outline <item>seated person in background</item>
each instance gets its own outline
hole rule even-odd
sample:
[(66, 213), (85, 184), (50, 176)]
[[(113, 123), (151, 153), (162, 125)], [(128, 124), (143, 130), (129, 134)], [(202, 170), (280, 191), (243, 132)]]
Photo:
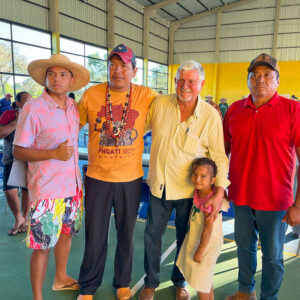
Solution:
[(0, 116), (4, 111), (12, 109), (11, 108), (11, 98), (13, 97), (12, 95), (8, 93), (8, 94), (4, 95), (6, 96), (0, 100)]
[[(196, 290), (200, 300), (210, 299), (214, 299), (212, 285), (214, 269), (217, 259), (221, 251), (223, 243), (222, 220), (222, 214), (219, 213), (216, 217), (211, 214), (212, 208), (210, 204), (207, 208), (204, 204), (215, 195), (215, 186), (217, 171), (216, 163), (212, 160), (205, 157), (194, 159), (192, 164), (191, 181), (195, 187), (193, 203), (190, 216), (188, 230), (178, 256), (177, 265), (191, 287)], [(229, 203), (223, 199), (223, 208), (228, 210)]]
[(14, 110), (18, 108), (16, 102), (13, 102), (11, 106), (11, 110), (12, 109)]
[(219, 107), (212, 99), (214, 98), (210, 95), (206, 95), (208, 96), (205, 96), (205, 101), (214, 107), (218, 112), (222, 120), (222, 115)]
[(294, 95), (292, 95), (290, 99), (295, 100), (297, 101), (298, 99), (299, 98)]
[(226, 112), (228, 109), (228, 104), (226, 103), (227, 99), (226, 98), (222, 98), (221, 97), (219, 106), (222, 116), (223, 119), (224, 117), (224, 116)]
[(72, 92), (71, 91), (68, 95), (68, 97), (73, 98), (71, 99), (77, 100), (75, 98), (75, 94)]
[(22, 108), (26, 101), (32, 99), (31, 95), (26, 92), (19, 92), (16, 97), (16, 104), (18, 109), (14, 110), (7, 110), (1, 115), (0, 120), (0, 138), (4, 138), (3, 155), (4, 174), (3, 181), (3, 191), (7, 200), (7, 202), (15, 218), (15, 222), (12, 228), (8, 231), (8, 235), (12, 236), (18, 233), (26, 232), (28, 225), (28, 215), (30, 207), (28, 191), (24, 188), (22, 188), (22, 212), (20, 206), (20, 202), (18, 194), (18, 187), (14, 186), (6, 185), (11, 171), (13, 161), (12, 148), (12, 144), (14, 137), (18, 118), (19, 110)]

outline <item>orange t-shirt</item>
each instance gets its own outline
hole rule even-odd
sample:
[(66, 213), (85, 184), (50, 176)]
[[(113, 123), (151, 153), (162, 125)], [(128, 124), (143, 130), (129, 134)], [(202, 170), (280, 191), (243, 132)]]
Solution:
[[(97, 85), (89, 88), (84, 94), (78, 104), (80, 119), (80, 124), (85, 125), (88, 121), (89, 125), (88, 160), (88, 167), (86, 175), (92, 178), (104, 181), (115, 182), (126, 182), (131, 181), (143, 176), (142, 164), (143, 142), (144, 126), (148, 109), (151, 103), (158, 94), (154, 91), (147, 87), (132, 84), (131, 99), (131, 106), (127, 122), (123, 136), (119, 140), (119, 146), (116, 147), (116, 140), (109, 135), (105, 114), (105, 103), (107, 83), (101, 83)], [(127, 91), (123, 92), (117, 92), (110, 90), (112, 107), (113, 120), (117, 124), (121, 122), (125, 106)]]

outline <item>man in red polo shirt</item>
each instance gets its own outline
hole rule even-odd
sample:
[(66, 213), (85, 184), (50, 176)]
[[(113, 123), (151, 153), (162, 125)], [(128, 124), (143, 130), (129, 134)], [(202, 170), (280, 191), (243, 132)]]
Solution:
[[(253, 60), (248, 69), (248, 87), (251, 93), (248, 97), (232, 104), (226, 114), (223, 122), (226, 153), (231, 153), (229, 176), (231, 183), (229, 187), (229, 198), (234, 201), (235, 215), (235, 236), (239, 268), (238, 280), (239, 284), (239, 291), (234, 295), (226, 297), (225, 300), (256, 299), (254, 278), (257, 264), (257, 249), (258, 235), (261, 241), (262, 259), (262, 273), (260, 299), (267, 300), (273, 300), (278, 299), (278, 293), (282, 282), (284, 270), (283, 259), (283, 250), (286, 230), (288, 224), (292, 226), (300, 224), (300, 189), (297, 190), (295, 202), (293, 200), (293, 184), (295, 172), (296, 154), (299, 161), (300, 155), (300, 103), (280, 96), (276, 93), (279, 83), (279, 68), (275, 58), (263, 53)], [(300, 177), (298, 171), (298, 184)]]

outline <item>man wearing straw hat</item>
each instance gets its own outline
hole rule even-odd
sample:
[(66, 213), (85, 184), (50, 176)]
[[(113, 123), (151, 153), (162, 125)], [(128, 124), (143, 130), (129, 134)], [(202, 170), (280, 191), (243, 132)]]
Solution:
[(77, 90), (85, 86), (89, 81), (89, 71), (81, 65), (71, 62), (66, 56), (55, 54), (49, 59), (43, 59), (32, 61), (28, 67), (28, 72), (31, 77), (45, 88), (41, 96), (26, 103), (20, 114), (14, 141), (14, 157), (28, 162), (27, 180), (31, 203), (30, 222), (27, 237), (27, 247), (34, 249), (31, 257), (30, 274), (34, 300), (43, 300), (42, 291), (43, 283), (45, 277), (50, 250), (53, 246), (56, 263), (56, 272), (52, 289), (56, 291), (63, 290), (75, 290), (80, 289), (77, 281), (66, 274), (67, 261), (71, 245), (71, 237), (79, 230), (81, 222), (82, 190), (80, 174), (78, 166), (78, 149), (77, 145), (79, 122), (79, 115), (75, 101), (67, 96), (67, 92)]

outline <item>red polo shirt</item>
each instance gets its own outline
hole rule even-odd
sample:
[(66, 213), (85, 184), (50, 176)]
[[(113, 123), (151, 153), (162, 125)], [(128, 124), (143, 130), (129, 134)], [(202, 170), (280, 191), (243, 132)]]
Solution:
[(5, 111), (4, 111), (0, 118), (0, 125), (6, 125), (16, 119), (16, 110), (7, 110)]
[(246, 205), (257, 210), (264, 210), (273, 211), (286, 210), (293, 202), (293, 193), (292, 189), (294, 180), (296, 155), (295, 154), (295, 148), (300, 147), (300, 103), (280, 96), (276, 92), (270, 101), (258, 108), (252, 104), (251, 95), (248, 98), (237, 101), (230, 106), (223, 120), (225, 142), (231, 143), (231, 152), (229, 173), (229, 177), (231, 184), (229, 187), (229, 197), (237, 205)]

